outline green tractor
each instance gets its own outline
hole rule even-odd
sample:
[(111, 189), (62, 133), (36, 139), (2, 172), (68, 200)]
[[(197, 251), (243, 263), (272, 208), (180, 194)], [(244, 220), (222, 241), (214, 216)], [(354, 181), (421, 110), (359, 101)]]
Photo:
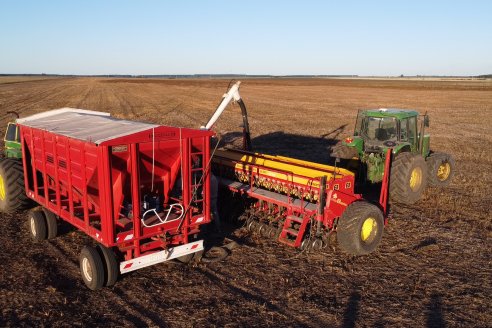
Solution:
[(413, 204), (419, 200), (427, 185), (442, 187), (449, 184), (454, 173), (454, 158), (448, 154), (430, 151), (430, 136), (425, 133), (425, 128), (429, 126), (429, 118), (427, 114), (421, 115), (416, 111), (399, 109), (373, 109), (358, 111), (354, 134), (333, 147), (331, 156), (340, 159), (345, 160), (349, 169), (357, 169), (362, 180), (372, 183), (379, 183), (383, 179), (386, 151), (391, 148), (393, 158), (390, 171), (389, 190), (390, 200), (398, 203)]
[(6, 158), (10, 158), (21, 159), (22, 157), (22, 152), (20, 140), (20, 136), (19, 129), (16, 123), (12, 122), (8, 124), (6, 132), (4, 139), (4, 154)]
[(4, 138), (4, 156), (0, 158), (0, 212), (14, 212), (23, 209), (28, 208), (30, 204), (30, 199), (25, 195), (24, 176), (22, 161), (22, 154), (19, 129), (16, 123), (9, 123)]

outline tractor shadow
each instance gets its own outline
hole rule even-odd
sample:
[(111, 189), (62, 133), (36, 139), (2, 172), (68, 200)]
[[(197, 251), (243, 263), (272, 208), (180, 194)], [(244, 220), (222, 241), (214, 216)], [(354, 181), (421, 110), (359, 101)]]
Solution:
[[(336, 162), (335, 158), (331, 156), (332, 149), (339, 141), (341, 134), (347, 132), (347, 123), (318, 137), (280, 132), (274, 132), (258, 136), (252, 139), (252, 146), (254, 152), (290, 157), (302, 160), (344, 168), (348, 164), (343, 162)], [(371, 202), (377, 203), (379, 199), (381, 183), (371, 184), (365, 183), (364, 173), (366, 168), (361, 167), (356, 174), (355, 192), (363, 195), (363, 197)], [(235, 148), (241, 149), (242, 145), (242, 132), (230, 132), (220, 136), (218, 147)]]
[[(335, 161), (330, 155), (332, 147), (339, 142), (339, 137), (341, 133), (345, 132), (347, 125), (345, 124), (329, 132), (318, 137), (303, 135), (293, 134), (280, 131), (266, 134), (258, 136), (252, 139), (253, 151), (273, 155), (277, 155), (295, 158), (308, 161), (333, 165)], [(219, 147), (233, 147), (240, 148), (242, 144), (242, 132), (229, 132), (220, 137)]]

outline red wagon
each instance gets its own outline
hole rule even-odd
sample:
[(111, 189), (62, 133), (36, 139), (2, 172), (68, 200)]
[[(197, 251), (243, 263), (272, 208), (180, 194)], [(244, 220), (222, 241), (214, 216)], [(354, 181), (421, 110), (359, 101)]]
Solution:
[(97, 243), (96, 247), (87, 246), (82, 249), (80, 257), (81, 274), (88, 287), (94, 289), (114, 284), (119, 273), (123, 273), (175, 258), (185, 260), (203, 249), (203, 241), (198, 239), (201, 224), (210, 223), (210, 138), (214, 132), (208, 131), (173, 127), (116, 119), (106, 113), (66, 108), (35, 115), (17, 120), (20, 130), (26, 195), (41, 206), (30, 212), (29, 225), (33, 239), (40, 240), (54, 237), (57, 233), (57, 217), (68, 222), (93, 238)]

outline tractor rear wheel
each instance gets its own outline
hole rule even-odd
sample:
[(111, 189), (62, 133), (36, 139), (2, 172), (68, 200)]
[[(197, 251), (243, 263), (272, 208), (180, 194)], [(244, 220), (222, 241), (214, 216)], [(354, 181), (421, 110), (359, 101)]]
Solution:
[(451, 155), (444, 153), (432, 153), (426, 160), (429, 174), (428, 179), (429, 185), (437, 187), (442, 187), (446, 186), (450, 183), (454, 173), (455, 162), (453, 157)]
[(0, 211), (5, 212), (13, 212), (27, 208), (29, 206), (30, 202), (25, 193), (24, 180), (24, 174), (22, 164), (22, 162), (16, 159), (7, 158), (0, 161)]
[(349, 205), (343, 213), (340, 219), (336, 230), (338, 243), (341, 249), (347, 253), (353, 255), (363, 255), (368, 254), (374, 251), (380, 243), (383, 234), (384, 222), (383, 212), (376, 206), (370, 203), (363, 201), (358, 201)]
[(92, 290), (96, 290), (102, 288), (104, 284), (104, 268), (103, 263), (101, 257), (98, 252), (94, 247), (89, 246), (85, 246), (82, 250), (79, 257), (80, 273), (81, 271), (82, 278), (87, 287)]
[(36, 209), (29, 212), (28, 222), (30, 233), (32, 238), (35, 242), (46, 240), (48, 235), (48, 230), (44, 214), (42, 210)]
[(416, 155), (406, 152), (404, 152), (397, 155), (392, 164), (391, 169), (389, 185), (389, 190), (390, 200), (398, 203), (409, 204), (413, 204), (420, 199), (427, 185), (427, 178), (428, 174), (426, 162), (421, 155)]

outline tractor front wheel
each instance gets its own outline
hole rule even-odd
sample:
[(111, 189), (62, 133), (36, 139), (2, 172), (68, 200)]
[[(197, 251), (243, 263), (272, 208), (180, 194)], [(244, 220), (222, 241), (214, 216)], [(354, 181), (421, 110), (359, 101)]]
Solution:
[(376, 206), (370, 203), (363, 201), (358, 201), (349, 205), (343, 213), (340, 219), (336, 230), (338, 243), (341, 249), (347, 253), (353, 255), (363, 255), (368, 254), (374, 251), (380, 243), (383, 234), (384, 222), (383, 212)]
[(27, 208), (30, 202), (25, 193), (24, 180), (24, 174), (22, 164), (22, 162), (15, 159), (8, 158), (0, 160), (0, 212), (13, 212)]
[(441, 187), (447, 186), (450, 183), (454, 173), (455, 162), (453, 157), (451, 155), (444, 153), (432, 153), (426, 160), (429, 173), (428, 181), (430, 186)]
[(414, 155), (407, 152), (398, 154), (392, 163), (389, 184), (389, 190), (390, 200), (398, 203), (409, 204), (413, 204), (420, 199), (427, 185), (427, 178), (428, 174), (426, 162), (421, 155)]

